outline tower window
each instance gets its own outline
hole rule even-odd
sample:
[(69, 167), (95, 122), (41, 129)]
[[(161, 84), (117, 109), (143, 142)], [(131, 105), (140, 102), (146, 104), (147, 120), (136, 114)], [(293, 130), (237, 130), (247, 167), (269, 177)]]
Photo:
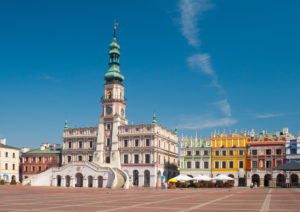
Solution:
[(107, 138), (107, 141), (106, 144), (108, 148), (110, 145), (110, 138)]
[(124, 147), (128, 147), (128, 140), (124, 140)]
[(90, 148), (93, 148), (93, 141), (90, 141)]
[(68, 143), (68, 147), (71, 148), (72, 148), (72, 142), (70, 140)]
[(111, 125), (109, 124), (110, 123), (106, 124), (106, 129), (109, 130), (111, 129)]

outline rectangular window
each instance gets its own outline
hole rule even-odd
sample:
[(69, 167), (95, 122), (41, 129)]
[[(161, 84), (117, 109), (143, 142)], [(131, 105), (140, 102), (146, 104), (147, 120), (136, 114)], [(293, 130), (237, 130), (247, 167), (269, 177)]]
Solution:
[(146, 139), (146, 146), (150, 146), (150, 139)]
[(229, 168), (233, 169), (234, 167), (234, 162), (233, 161), (229, 161)]
[(145, 163), (149, 164), (150, 162), (150, 154), (146, 154), (145, 157)]
[(43, 161), (42, 160), (42, 157), (39, 157), (39, 162)]
[(48, 157), (45, 157), (45, 161), (48, 162)]
[(139, 145), (139, 140), (137, 139), (135, 139), (135, 146), (138, 147)]
[(35, 166), (32, 166), (32, 172), (35, 172)]
[(68, 156), (68, 162), (71, 162), (71, 156)]
[(70, 141), (69, 140), (68, 145), (69, 149), (72, 148), (72, 142)]
[(106, 124), (106, 129), (109, 130), (111, 129), (111, 125), (110, 124)]
[(12, 167), (13, 170), (15, 170), (15, 164), (13, 164)]
[(209, 155), (208, 154), (208, 150), (205, 150), (204, 153), (205, 156)]
[(8, 152), (7, 151), (5, 155), (6, 155), (7, 158), (8, 156)]
[(27, 156), (25, 159), (25, 162), (28, 162), (29, 160), (29, 158)]
[(78, 161), (82, 161), (82, 156), (78, 156)]
[(217, 151), (219, 150), (215, 151), (215, 155), (218, 156), (219, 156), (219, 151)]
[(222, 168), (225, 169), (226, 167), (226, 161), (222, 161)]
[(272, 165), (271, 161), (266, 161), (266, 168), (271, 168), (272, 166)]
[(28, 166), (25, 166), (25, 172), (28, 172)]
[(83, 146), (83, 142), (81, 141), (79, 141), (79, 148), (82, 148)]
[(5, 169), (8, 170), (8, 165), (9, 164), (5, 163)]
[(38, 166), (38, 172), (41, 172), (41, 166)]
[(124, 155), (124, 163), (127, 164), (128, 164), (128, 155)]
[(199, 169), (200, 167), (200, 162), (197, 161), (195, 164), (195, 168)]
[(278, 166), (282, 165), (282, 160), (276, 160), (276, 166)]
[(200, 151), (196, 151), (196, 155), (199, 156), (200, 155)]
[(266, 149), (266, 154), (269, 155), (271, 155), (271, 150), (269, 148), (267, 151)]
[(257, 168), (257, 161), (252, 161), (252, 168)]
[(215, 168), (218, 169), (219, 167), (219, 161), (215, 161)]
[(244, 168), (244, 164), (243, 161), (239, 161), (239, 167), (240, 169)]
[(124, 140), (124, 147), (128, 147), (128, 140)]
[(93, 160), (93, 156), (91, 154), (89, 157), (89, 162), (92, 162)]
[(109, 147), (110, 145), (110, 138), (107, 138), (106, 142), (106, 146)]
[(209, 162), (205, 161), (204, 164), (204, 168), (207, 169), (209, 168)]
[(191, 156), (191, 151), (187, 151), (187, 156)]
[(15, 153), (13, 153), (13, 158), (15, 158)]
[(230, 150), (229, 153), (230, 156), (233, 156), (233, 150)]
[(243, 155), (243, 150), (239, 150), (239, 155)]
[(90, 148), (93, 148), (93, 141), (89, 141), (90, 146), (89, 144)]
[(223, 157), (224, 156), (226, 156), (226, 151), (224, 149), (222, 152)]
[(134, 160), (135, 164), (138, 164), (139, 162), (139, 155), (134, 155)]
[(187, 168), (191, 168), (191, 162), (187, 162)]
[(281, 149), (277, 149), (276, 152), (277, 155), (281, 155)]
[(252, 155), (257, 155), (257, 150), (252, 150)]
[(33, 162), (37, 161), (36, 160), (35, 156), (34, 158), (33, 156)]

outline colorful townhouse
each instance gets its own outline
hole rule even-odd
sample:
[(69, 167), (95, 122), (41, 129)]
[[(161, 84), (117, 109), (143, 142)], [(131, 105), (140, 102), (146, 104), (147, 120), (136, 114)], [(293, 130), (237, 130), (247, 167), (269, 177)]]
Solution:
[(205, 175), (210, 177), (211, 175), (211, 144), (209, 140), (200, 139), (195, 136), (195, 138), (189, 138), (191, 139), (184, 138), (183, 137), (181, 141), (180, 168), (180, 173), (188, 175), (192, 177), (196, 177), (198, 175)]
[(268, 133), (264, 131), (256, 134), (252, 129), (248, 143), (247, 166), (247, 170), (248, 186), (252, 181), (257, 187), (282, 186), (286, 181), (286, 177), (280, 170), (276, 170), (274, 168), (286, 163), (285, 154), (285, 147), (286, 139), (289, 135), (287, 129), (284, 129), (283, 132)]
[(224, 132), (220, 135), (215, 133), (215, 135), (210, 138), (212, 147), (212, 157), (211, 155), (212, 161), (212, 177), (217, 177), (220, 173), (228, 176), (234, 178), (234, 186), (247, 186), (246, 179), (246, 166), (247, 150), (247, 146), (248, 136), (244, 133), (238, 134), (236, 130), (233, 134), (229, 133), (228, 135)]
[(61, 164), (61, 150), (60, 145), (50, 145), (49, 143), (45, 143), (40, 146), (40, 148), (31, 150), (28, 149), (28, 151), (22, 153), (21, 161), (22, 179), (26, 179), (30, 176), (43, 172), (51, 168), (52, 167), (59, 167)]
[(289, 163), (293, 161), (296, 162), (300, 162), (300, 133), (297, 137), (293, 136), (288, 136), (286, 140), (285, 146), (286, 150), (286, 163)]

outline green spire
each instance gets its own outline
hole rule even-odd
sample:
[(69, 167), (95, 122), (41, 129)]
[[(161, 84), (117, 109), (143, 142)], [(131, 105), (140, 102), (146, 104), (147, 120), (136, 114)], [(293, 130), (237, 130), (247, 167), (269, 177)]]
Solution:
[(119, 61), (120, 54), (119, 50), (120, 46), (118, 44), (116, 40), (116, 25), (115, 23), (114, 30), (114, 34), (112, 43), (109, 45), (110, 49), (109, 54), (109, 69), (107, 73), (105, 74), (104, 79), (107, 81), (117, 80), (122, 82), (124, 80), (124, 76), (120, 73), (119, 66), (120, 66)]
[(67, 120), (65, 120), (65, 124), (64, 129), (68, 129), (68, 124)]
[(178, 130), (179, 129), (175, 128), (174, 132), (177, 136), (178, 134)]
[(155, 125), (157, 125), (156, 116), (154, 112), (153, 117), (152, 124)]

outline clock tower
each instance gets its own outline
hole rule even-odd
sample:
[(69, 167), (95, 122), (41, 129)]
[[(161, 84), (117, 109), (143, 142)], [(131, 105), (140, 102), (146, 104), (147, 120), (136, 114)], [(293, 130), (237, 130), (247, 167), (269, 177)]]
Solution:
[(104, 85), (104, 95), (101, 99), (102, 107), (102, 114), (99, 118), (99, 122), (97, 143), (95, 155), (95, 160), (100, 164), (118, 168), (121, 168), (119, 149), (118, 144), (119, 144), (118, 137), (118, 127), (122, 125), (126, 125), (128, 122), (125, 116), (126, 110), (126, 100), (124, 97), (124, 86), (122, 83), (125, 77), (120, 73), (119, 66), (120, 66), (119, 61), (120, 54), (119, 51), (120, 46), (118, 44), (116, 40), (116, 27), (115, 25), (113, 40), (109, 47), (110, 47), (109, 56), (109, 69), (104, 78), (106, 82)]

